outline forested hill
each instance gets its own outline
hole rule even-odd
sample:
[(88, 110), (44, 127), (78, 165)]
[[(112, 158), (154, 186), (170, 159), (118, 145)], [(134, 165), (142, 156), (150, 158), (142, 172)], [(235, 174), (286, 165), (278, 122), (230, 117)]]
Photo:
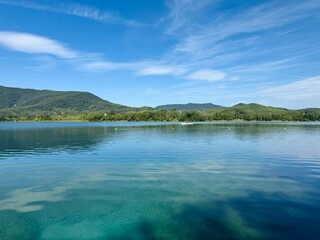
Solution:
[(320, 108), (309, 108), (297, 110), (293, 110), (262, 105), (254, 103), (247, 104), (241, 103), (231, 107), (224, 107), (208, 103), (200, 104), (193, 103), (164, 105), (153, 108), (149, 107), (135, 108), (125, 106), (109, 102), (87, 92), (38, 90), (30, 89), (11, 88), (0, 86), (0, 121), (49, 121), (72, 120), (107, 121), (204, 121), (227, 120), (241, 120), (250, 121), (254, 120), (263, 121), (270, 121), (274, 120), (281, 121), (320, 121)]
[(211, 104), (213, 103), (189, 103), (187, 104), (170, 104), (157, 106), (155, 109), (175, 110), (180, 110), (184, 111), (191, 110), (207, 110), (221, 107), (222, 106)]
[(242, 103), (237, 104), (231, 107), (222, 107), (207, 111), (207, 113), (212, 113), (212, 119), (217, 119), (232, 120), (237, 119), (250, 121), (251, 120), (269, 121), (273, 120), (292, 121), (311, 121), (320, 120), (320, 108), (310, 108), (295, 110), (288, 109), (262, 105), (255, 103), (246, 104)]
[(242, 113), (251, 114), (283, 114), (287, 113), (291, 111), (296, 111), (294, 110), (290, 110), (285, 108), (281, 108), (270, 106), (266, 106), (259, 104), (255, 103), (243, 104), (245, 103), (240, 103), (230, 107), (224, 107), (216, 110), (223, 112), (232, 112), (240, 114)]
[(219, 109), (222, 111), (233, 112), (251, 114), (279, 114), (286, 114), (295, 112), (302, 113), (310, 114), (315, 113), (319, 114), (320, 112), (320, 108), (307, 108), (303, 109), (295, 110), (270, 106), (265, 106), (260, 104), (254, 103), (245, 104), (243, 103), (239, 103), (239, 104), (232, 106), (234, 107), (223, 108)]
[(65, 91), (36, 90), (32, 89), (27, 89), (13, 88), (0, 86), (0, 109), (6, 109), (14, 111), (20, 111), (24, 112), (29, 111), (60, 111), (67, 110), (71, 112), (79, 113), (85, 111), (103, 111), (111, 110), (116, 112), (127, 111), (132, 110), (132, 108), (125, 106), (117, 104), (112, 103), (104, 100), (92, 94), (87, 92)]

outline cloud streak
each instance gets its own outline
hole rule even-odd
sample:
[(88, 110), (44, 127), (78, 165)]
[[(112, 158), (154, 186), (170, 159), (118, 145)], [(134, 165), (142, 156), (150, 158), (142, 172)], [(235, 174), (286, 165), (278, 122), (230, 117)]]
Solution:
[(288, 100), (298, 101), (305, 100), (312, 100), (320, 102), (320, 101), (316, 99), (320, 99), (320, 76), (316, 76), (316, 77), (309, 78), (302, 80), (298, 81), (273, 87), (269, 87), (262, 90), (258, 92), (264, 96), (266, 96), (274, 98), (278, 98)]
[[(97, 72), (125, 70), (132, 71), (137, 75), (141, 76), (158, 75), (169, 75), (176, 76), (184, 74), (187, 70), (182, 66), (173, 66), (175, 65), (168, 66), (160, 64), (157, 62), (148, 61), (126, 62), (116, 62), (100, 60), (98, 55), (87, 53), (79, 52), (69, 48), (64, 44), (52, 39), (34, 34), (17, 32), (0, 31), (0, 46), (1, 46), (9, 50), (19, 52), (36, 55), (49, 55), (61, 59), (66, 59), (78, 69), (82, 71)], [(53, 59), (50, 59), (42, 57), (33, 58), (45, 63), (38, 67), (26, 67), (29, 69), (38, 71), (41, 70), (46, 70), (53, 66)]]
[(132, 71), (138, 76), (150, 76), (167, 75), (179, 77), (183, 79), (212, 82), (220, 80), (224, 78), (227, 74), (223, 72), (210, 69), (203, 69), (195, 71), (190, 74), (187, 73), (191, 71), (189, 67), (181, 65), (163, 65), (158, 62), (149, 61), (135, 62), (128, 63), (124, 62), (116, 62), (98, 61), (96, 62), (86, 63), (81, 66), (80, 70), (84, 71), (95, 72), (115, 71), (120, 70)]
[(137, 71), (137, 75), (147, 76), (148, 75), (173, 75), (175, 76), (182, 75), (187, 71), (184, 67), (174, 66), (160, 66), (154, 65), (156, 66), (151, 66), (144, 68), (141, 69)]
[(202, 54), (206, 56), (206, 51), (208, 49), (221, 41), (240, 34), (249, 34), (268, 30), (280, 27), (300, 20), (310, 16), (310, 11), (313, 12), (320, 8), (320, 4), (319, 1), (311, 1), (297, 2), (290, 4), (278, 4), (277, 2), (273, 2), (253, 7), (245, 11), (240, 12), (232, 16), (228, 15), (224, 16), (224, 15), (217, 17), (212, 21), (206, 24), (206, 27), (199, 30), (195, 29), (189, 36), (181, 41), (176, 47), (176, 51), (198, 56)]
[(93, 62), (88, 63), (84, 63), (80, 66), (80, 70), (84, 71), (95, 72), (115, 71), (116, 70), (133, 70), (137, 68), (141, 64), (133, 63), (116, 62), (104, 61), (95, 61)]
[(168, 22), (168, 25), (166, 29), (166, 33), (171, 34), (172, 34), (184, 28), (184, 30), (189, 29), (189, 25), (190, 26), (194, 25), (194, 21), (191, 20), (189, 16), (195, 13), (198, 13), (206, 7), (218, 1), (206, 0), (199, 1), (197, 0), (169, 0), (171, 1), (167, 1), (167, 6), (169, 9), (169, 13), (166, 17), (161, 19), (160, 23)]
[(210, 82), (217, 81), (224, 79), (226, 75), (226, 73), (219, 71), (217, 71), (209, 69), (202, 69), (204, 70), (199, 70), (194, 72), (186, 77), (187, 79), (192, 80), (201, 80)]
[(81, 65), (80, 70), (84, 71), (95, 72), (101, 72), (112, 71), (123, 70), (130, 71), (134, 72), (136, 76), (149, 76), (166, 75), (179, 76), (185, 74), (188, 70), (183, 66), (178, 66), (173, 65), (169, 66), (159, 64), (159, 62), (148, 61), (126, 62), (117, 62), (99, 61), (95, 61), (97, 62), (85, 63)]
[(85, 18), (93, 20), (104, 23), (121, 24), (132, 27), (139, 27), (143, 25), (143, 24), (133, 20), (122, 18), (111, 12), (106, 11), (102, 11), (99, 9), (90, 6), (77, 4), (67, 4), (61, 3), (58, 5), (53, 5), (51, 2), (51, 5), (47, 5), (36, 3), (31, 1), (17, 0), (0, 0), (0, 4), (4, 4), (9, 5), (16, 6), (24, 8), (37, 10), (41, 11), (54, 12), (74, 16)]
[(117, 62), (98, 60), (91, 54), (79, 52), (66, 47), (64, 44), (52, 39), (34, 34), (16, 32), (0, 31), (0, 45), (10, 50), (30, 54), (39, 55), (41, 56), (33, 59), (39, 59), (44, 63), (40, 66), (32, 67), (27, 67), (28, 69), (36, 71), (45, 71), (56, 65), (56, 61), (55, 60), (41, 55), (49, 55), (61, 59), (68, 59), (78, 70), (83, 71), (94, 72), (117, 71), (122, 70), (134, 72), (135, 75), (140, 76), (152, 76), (163, 75), (178, 76), (190, 80), (198, 80), (211, 82), (223, 79), (226, 75), (226, 73), (210, 69), (204, 69), (195, 71), (189, 75), (185, 75), (191, 70), (186, 66), (170, 64), (170, 65), (158, 64), (161, 62), (148, 61), (126, 62)]

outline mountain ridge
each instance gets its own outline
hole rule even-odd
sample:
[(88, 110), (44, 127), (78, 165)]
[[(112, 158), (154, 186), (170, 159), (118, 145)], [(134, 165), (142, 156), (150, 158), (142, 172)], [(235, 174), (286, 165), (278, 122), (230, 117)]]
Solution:
[(263, 105), (255, 103), (239, 103), (230, 107), (226, 107), (209, 103), (196, 103), (160, 105), (154, 108), (145, 106), (138, 108), (131, 107), (118, 104), (107, 101), (89, 92), (73, 91), (62, 91), (42, 90), (15, 88), (0, 86), (0, 121), (8, 121), (31, 120), (35, 119), (40, 121), (49, 120), (61, 120), (65, 119), (97, 121), (119, 121), (123, 120), (128, 121), (201, 121), (228, 120), (241, 120), (250, 121), (254, 120), (267, 121), (277, 120), (284, 121), (320, 121), (320, 108), (308, 108), (296, 110)]
[(210, 103), (188, 103), (186, 104), (168, 104), (156, 106), (155, 109), (175, 110), (205, 110), (217, 108), (222, 107), (222, 106), (217, 105)]
[(0, 109), (25, 110), (38, 110), (43, 111), (66, 110), (70, 110), (75, 112), (90, 111), (94, 111), (111, 110), (115, 111), (124, 110), (132, 110), (133, 108), (126, 106), (110, 102), (103, 99), (93, 94), (88, 92), (74, 91), (64, 91), (42, 90), (16, 88), (0, 86)]

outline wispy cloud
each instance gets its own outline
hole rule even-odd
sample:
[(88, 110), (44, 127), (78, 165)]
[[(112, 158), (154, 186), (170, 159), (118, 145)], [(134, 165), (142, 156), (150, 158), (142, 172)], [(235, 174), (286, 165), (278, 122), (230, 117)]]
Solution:
[(126, 62), (117, 62), (99, 61), (94, 62), (85, 63), (80, 66), (80, 70), (84, 71), (97, 72), (113, 71), (120, 70), (125, 70), (134, 72), (135, 75), (142, 76), (168, 75), (177, 76), (182, 75), (187, 72), (186, 68), (182, 66), (177, 66), (173, 65), (169, 66), (159, 64), (159, 62), (149, 61)]
[(38, 56), (31, 58), (36, 62), (34, 66), (32, 66), (24, 67), (27, 69), (38, 72), (43, 72), (48, 71), (54, 68), (58, 65), (58, 61), (53, 57), (47, 56)]
[(319, 98), (320, 100), (320, 76), (315, 76), (317, 77), (308, 78), (303, 80), (297, 81), (290, 83), (272, 87), (268, 87), (258, 92), (264, 96), (268, 96), (273, 98), (289, 100), (297, 101), (306, 100), (312, 100), (316, 102), (320, 103)]
[(90, 6), (77, 4), (53, 3), (52, 1), (48, 1), (48, 5), (36, 3), (32, 1), (18, 0), (0, 0), (0, 4), (3, 4), (16, 6), (26, 8), (43, 11), (54, 12), (69, 15), (90, 19), (104, 23), (122, 24), (124, 25), (136, 27), (142, 26), (142, 23), (132, 20), (123, 18), (111, 12), (101, 10)]
[(133, 63), (116, 62), (102, 61), (98, 61), (100, 60), (92, 62), (87, 63), (83, 63), (80, 67), (80, 70), (84, 71), (95, 72), (113, 71), (116, 70), (133, 70), (137, 68), (141, 64)]
[(283, 4), (282, 0), (280, 5), (278, 2), (273, 2), (253, 7), (245, 11), (240, 12), (231, 16), (229, 15), (221, 15), (217, 17), (211, 22), (207, 23), (206, 27), (199, 30), (195, 29), (190, 35), (179, 43), (176, 48), (176, 51), (194, 55), (205, 54), (208, 48), (221, 41), (236, 35), (254, 33), (268, 30), (283, 26), (297, 21), (307, 17), (310, 15), (310, 11), (315, 11), (320, 8), (320, 4), (319, 1), (310, 0), (301, 2), (295, 1), (289, 4)]
[(162, 75), (179, 76), (191, 80), (202, 80), (210, 82), (223, 79), (226, 75), (226, 73), (209, 69), (199, 70), (187, 75), (190, 70), (187, 66), (170, 64), (171, 65), (166, 65), (159, 61), (147, 61), (125, 62), (116, 62), (101, 60), (101, 56), (91, 53), (85, 53), (66, 47), (66, 45), (50, 38), (28, 33), (0, 31), (0, 46), (7, 48), (9, 50), (35, 55), (34, 60), (41, 63), (39, 66), (27, 67), (25, 68), (36, 71), (45, 71), (57, 65), (57, 61), (49, 56), (55, 57), (57, 59), (68, 60), (76, 69), (81, 71), (96, 72), (116, 71), (121, 70), (130, 71), (139, 76), (151, 76)]
[(47, 54), (55, 56), (61, 58), (74, 58), (78, 56), (77, 52), (67, 47), (63, 44), (51, 39), (44, 37), (28, 33), (12, 32), (4, 31), (0, 31), (0, 45), (10, 50), (20, 52), (36, 54)]
[(180, 75), (184, 74), (187, 70), (185, 68), (177, 66), (150, 66), (141, 69), (137, 71), (137, 75), (143, 75), (141, 76), (148, 75)]
[(170, 75), (175, 76), (182, 75), (188, 70), (182, 66), (168, 65), (159, 64), (161, 61), (147, 61), (125, 62), (116, 62), (101, 60), (103, 57), (97, 54), (80, 52), (67, 47), (65, 44), (49, 38), (33, 34), (28, 33), (0, 31), (0, 46), (4, 47), (9, 50), (35, 55), (32, 59), (38, 62), (40, 61), (41, 65), (33, 67), (27, 67), (28, 69), (38, 71), (46, 70), (57, 64), (57, 61), (44, 55), (52, 56), (61, 59), (66, 59), (70, 63), (75, 66), (75, 68), (81, 71), (98, 72), (125, 70), (133, 72), (137, 75), (143, 76), (152, 75)]
[[(260, 63), (248, 64), (239, 65), (233, 68), (232, 69), (234, 73), (238, 73), (253, 72), (265, 72), (276, 71), (284, 69), (292, 68), (293, 67), (297, 67), (298, 63), (294, 63), (297, 58), (292, 57), (294, 58), (289, 58), (272, 61)], [(303, 56), (299, 56), (300, 59)]]
[[(193, 18), (191, 18), (191, 14), (196, 13), (199, 13), (202, 9), (211, 4), (219, 1), (205, 0), (200, 1), (196, 0), (168, 0), (167, 5), (169, 10), (169, 14), (165, 17), (160, 20), (160, 23), (167, 23), (166, 33), (172, 34), (178, 31), (182, 28), (184, 28), (184, 31), (195, 24), (196, 20), (195, 22)], [(201, 15), (197, 14), (196, 16), (200, 16)]]
[(133, 72), (136, 76), (153, 76), (162, 75), (179, 76), (180, 79), (199, 80), (211, 82), (220, 80), (224, 78), (227, 74), (223, 72), (210, 69), (203, 69), (195, 71), (190, 74), (187, 74), (193, 69), (187, 66), (170, 64), (172, 65), (165, 65), (161, 64), (161, 61), (155, 62), (157, 61), (125, 62), (116, 62), (98, 61), (96, 62), (85, 63), (80, 66), (80, 70), (84, 71), (95, 72), (104, 72), (109, 71), (124, 70)]
[[(316, 64), (314, 54), (318, 52), (319, 47), (313, 46), (311, 42), (300, 39), (303, 29), (302, 20), (311, 21), (316, 21), (320, 11), (320, 2), (316, 0), (296, 1), (270, 1), (266, 3), (256, 3), (247, 8), (236, 8), (224, 10), (217, 9), (219, 1), (205, 1), (204, 5), (193, 8), (191, 4), (196, 4), (200, 1), (187, 0), (183, 1), (171, 0), (169, 6), (169, 13), (165, 19), (169, 23), (163, 32), (176, 35), (178, 41), (167, 56), (168, 60), (177, 64), (183, 63), (196, 71), (184, 77), (187, 79), (202, 80), (210, 82), (220, 80), (228, 76), (227, 80), (238, 80), (237, 85), (254, 81), (257, 87), (261, 86), (262, 82), (278, 82), (304, 78), (310, 68)], [(213, 73), (206, 71), (212, 66), (220, 70), (220, 74)], [(256, 75), (260, 72), (267, 73), (261, 77)], [(208, 8), (212, 14), (208, 16)], [(199, 19), (197, 15), (204, 17)]]
[(209, 69), (202, 69), (204, 70), (199, 70), (192, 73), (186, 77), (187, 79), (192, 80), (201, 80), (211, 82), (221, 80), (226, 77), (226, 73), (219, 71), (217, 71)]
[[(246, 9), (241, 8), (229, 10), (215, 10), (219, 1), (205, 1), (202, 6), (192, 7), (203, 1), (184, 0), (186, 1), (170, 0), (169, 11), (166, 21), (170, 22), (164, 31), (175, 35), (179, 39), (166, 58), (177, 64), (182, 63), (190, 65), (195, 69), (215, 67), (229, 74), (236, 73), (241, 73), (241, 79), (246, 80), (248, 75), (252, 75), (258, 72), (266, 72), (279, 75), (286, 71), (288, 76), (301, 78), (302, 74), (288, 73), (294, 69), (306, 69), (314, 64), (312, 58), (306, 57), (306, 52), (313, 54), (320, 48), (311, 45), (304, 40), (304, 46), (298, 36), (302, 30), (299, 21), (307, 19), (316, 21), (315, 17), (319, 15), (320, 2), (316, 0), (296, 1), (272, 1), (262, 4), (257, 3)], [(206, 15), (206, 9), (210, 9), (211, 15)], [(201, 20), (197, 19), (197, 15), (204, 16)], [(294, 23), (295, 32), (290, 31)], [(308, 65), (304, 64), (308, 58)]]

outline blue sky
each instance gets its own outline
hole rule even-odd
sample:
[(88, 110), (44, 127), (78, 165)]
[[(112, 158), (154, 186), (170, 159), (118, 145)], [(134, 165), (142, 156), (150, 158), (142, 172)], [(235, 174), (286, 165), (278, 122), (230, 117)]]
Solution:
[(0, 85), (15, 87), (40, 89), (89, 91), (109, 101), (131, 106), (153, 106), (170, 103), (207, 102), (228, 106), (241, 102), (248, 103), (253, 102), (290, 108), (320, 107), (320, 0), (292, 0), (260, 1), (256, 0), (237, 1), (225, 0), (111, 0), (107, 1), (97, 0), (29, 0), (0, 0)]

